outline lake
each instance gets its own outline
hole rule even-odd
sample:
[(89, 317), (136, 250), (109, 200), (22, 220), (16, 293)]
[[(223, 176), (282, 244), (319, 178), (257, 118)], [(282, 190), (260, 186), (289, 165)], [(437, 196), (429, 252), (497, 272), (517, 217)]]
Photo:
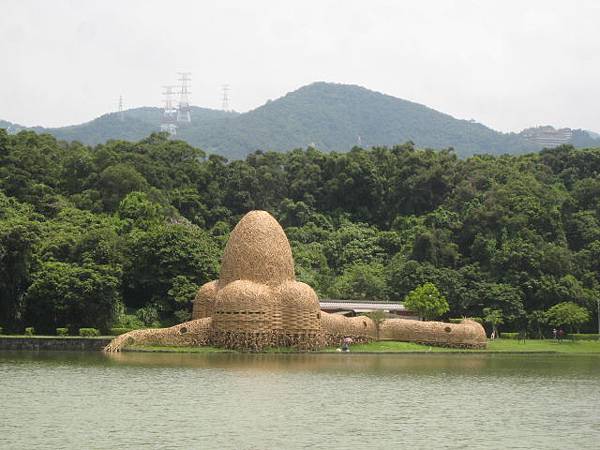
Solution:
[(327, 448), (355, 449), (416, 448), (497, 448), (598, 449), (600, 440), (600, 356), (464, 354), (371, 355), (349, 354), (200, 354), (130, 353), (114, 354), (63, 352), (0, 352), (0, 449), (58, 448), (87, 449), (119, 448), (202, 449), (274, 449)]

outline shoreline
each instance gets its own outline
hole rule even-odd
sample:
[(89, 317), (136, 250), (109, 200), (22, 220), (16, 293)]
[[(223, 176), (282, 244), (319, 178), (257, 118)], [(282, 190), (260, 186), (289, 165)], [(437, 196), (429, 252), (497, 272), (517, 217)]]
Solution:
[(123, 349), (124, 352), (211, 354), (217, 353), (256, 354), (358, 354), (364, 355), (389, 354), (512, 354), (533, 355), (537, 354), (574, 355), (600, 355), (600, 341), (580, 341), (558, 342), (550, 340), (531, 340), (524, 343), (514, 340), (497, 340), (488, 342), (488, 347), (484, 349), (473, 349), (438, 347), (405, 342), (391, 341), (380, 341), (367, 344), (357, 344), (351, 347), (349, 353), (341, 352), (334, 348), (327, 348), (316, 351), (298, 351), (287, 348), (274, 348), (256, 352), (244, 352), (213, 347), (180, 347), (158, 346), (133, 346)]
[[(567, 355), (600, 355), (600, 341), (577, 341), (531, 340), (521, 341), (510, 339), (498, 339), (493, 341), (488, 341), (487, 349), (473, 349), (441, 347), (396, 341), (377, 341), (365, 344), (355, 344), (350, 346), (350, 352), (341, 352), (334, 347), (325, 348), (315, 351), (299, 351), (292, 348), (271, 348), (256, 352), (233, 350), (209, 346), (197, 347), (159, 346), (147, 345), (125, 347), (122, 352), (155, 353), (203, 354), (225, 353), (246, 354), (358, 354), (366, 355), (385, 354), (515, 354), (529, 355), (542, 354)], [(82, 351), (99, 352), (114, 338), (110, 336), (85, 337), (75, 336), (36, 336), (2, 335), (0, 339), (0, 350), (33, 351)]]

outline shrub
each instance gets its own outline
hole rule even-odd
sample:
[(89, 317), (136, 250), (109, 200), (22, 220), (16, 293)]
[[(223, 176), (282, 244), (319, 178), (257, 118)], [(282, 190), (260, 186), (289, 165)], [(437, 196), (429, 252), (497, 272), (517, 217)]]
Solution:
[(109, 330), (111, 336), (117, 336), (128, 332), (134, 330), (131, 328), (118, 327), (114, 327)]
[(139, 320), (135, 314), (122, 314), (117, 322), (113, 326), (113, 328), (125, 328), (131, 330), (143, 328), (147, 328), (141, 320)]
[(577, 341), (582, 340), (599, 340), (600, 338), (600, 334), (586, 333), (582, 333), (578, 334), (568, 334), (565, 338)]
[(25, 330), (24, 334), (28, 336), (33, 336), (35, 334), (35, 330), (34, 327), (26, 327)]
[(515, 332), (502, 332), (499, 336), (503, 339), (512, 339), (514, 340), (519, 339), (519, 333)]
[(67, 328), (56, 328), (56, 335), (59, 336), (67, 336), (69, 333), (69, 329)]
[(159, 315), (158, 308), (153, 305), (147, 305), (137, 310), (136, 315), (137, 319), (142, 322), (146, 326), (157, 326), (159, 319)]
[(83, 337), (90, 337), (99, 336), (100, 334), (99, 330), (95, 328), (80, 328), (79, 331), (79, 335)]

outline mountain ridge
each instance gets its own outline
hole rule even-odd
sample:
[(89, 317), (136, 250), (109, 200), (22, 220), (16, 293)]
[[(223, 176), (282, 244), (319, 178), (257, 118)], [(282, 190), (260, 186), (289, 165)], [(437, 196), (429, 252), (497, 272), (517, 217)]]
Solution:
[[(314, 82), (244, 113), (192, 107), (192, 124), (181, 124), (176, 137), (208, 152), (219, 154), (231, 159), (241, 159), (254, 150), (271, 150), (284, 151), (313, 145), (325, 151), (347, 151), (358, 145), (364, 147), (390, 145), (411, 141), (418, 146), (437, 149), (452, 147), (463, 157), (478, 153), (505, 154), (519, 154), (543, 149), (543, 145), (519, 133), (502, 133), (477, 122), (457, 118), (424, 105), (395, 97), (359, 86), (334, 83)], [(124, 111), (124, 120), (120, 121), (120, 113), (108, 113), (85, 123), (56, 128), (24, 127), (1, 120), (0, 125), (12, 132), (23, 129), (49, 133), (62, 140), (76, 140), (89, 145), (98, 144), (110, 139), (138, 140), (159, 129), (163, 109), (155, 107), (140, 107)], [(580, 146), (600, 146), (600, 140), (581, 130), (573, 130), (573, 144)]]

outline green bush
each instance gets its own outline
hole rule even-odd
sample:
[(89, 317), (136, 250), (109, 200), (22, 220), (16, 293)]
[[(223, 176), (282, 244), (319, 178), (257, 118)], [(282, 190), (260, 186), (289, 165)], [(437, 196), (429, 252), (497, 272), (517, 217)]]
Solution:
[(26, 327), (25, 330), (24, 334), (28, 336), (32, 336), (35, 335), (35, 331), (34, 327)]
[(512, 339), (514, 340), (519, 339), (519, 333), (515, 332), (503, 332), (499, 334), (502, 339)]
[(95, 328), (80, 328), (79, 331), (79, 335), (83, 337), (90, 337), (99, 336), (100, 334), (99, 330)]
[(113, 326), (113, 328), (125, 328), (131, 330), (143, 328), (147, 328), (141, 320), (139, 320), (135, 314), (122, 314), (117, 322)]
[(578, 334), (569, 334), (565, 337), (568, 339), (579, 341), (580, 340), (599, 340), (600, 338), (600, 334), (586, 333), (582, 333)]
[(59, 336), (68, 336), (69, 332), (69, 329), (67, 328), (56, 328), (56, 335)]
[(109, 330), (110, 331), (110, 335), (115, 336), (117, 336), (128, 332), (133, 330), (130, 328), (118, 327), (114, 327)]

